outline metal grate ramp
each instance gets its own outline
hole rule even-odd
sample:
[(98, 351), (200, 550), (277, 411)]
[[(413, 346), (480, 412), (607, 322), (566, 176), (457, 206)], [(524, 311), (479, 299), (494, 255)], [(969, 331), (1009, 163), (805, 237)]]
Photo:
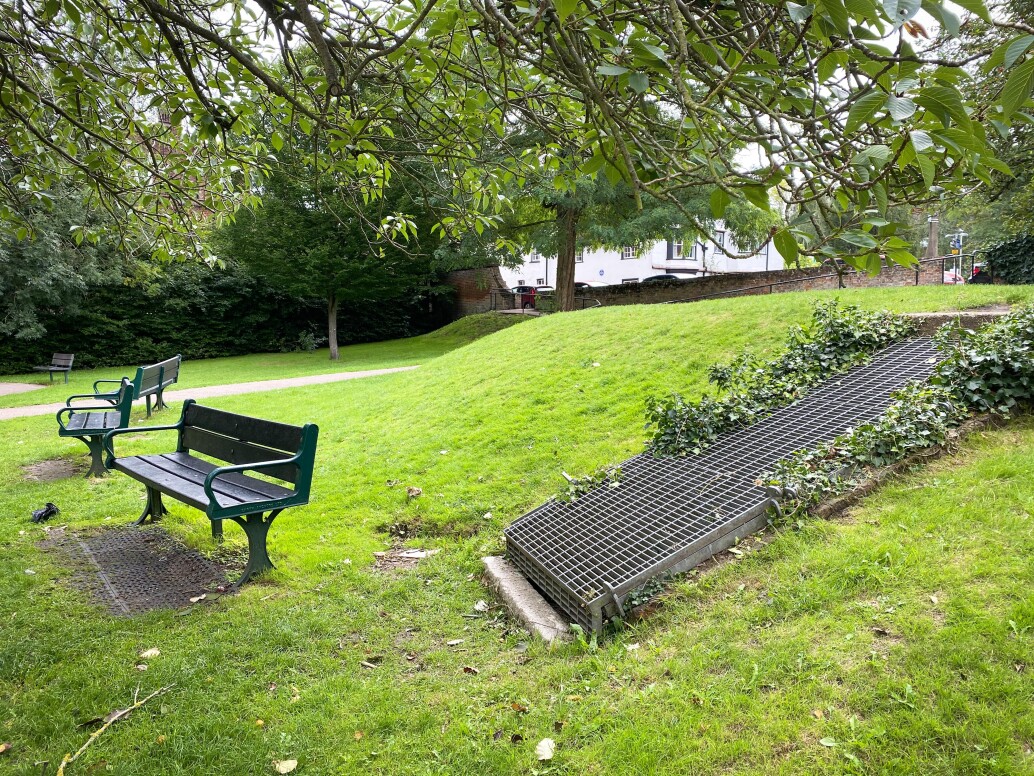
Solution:
[(657, 458), (646, 452), (623, 462), (620, 488), (599, 487), (570, 504), (552, 500), (522, 516), (505, 530), (508, 556), (524, 575), (574, 623), (598, 632), (608, 617), (623, 614), (622, 599), (631, 591), (663, 572), (689, 569), (764, 525), (770, 498), (755, 480), (776, 462), (795, 451), (838, 436), (859, 423), (877, 419), (889, 405), (891, 394), (912, 380), (929, 378), (938, 356), (933, 340), (921, 337), (885, 348), (868, 362), (813, 388), (805, 397), (752, 426), (723, 434), (709, 449), (697, 456)]

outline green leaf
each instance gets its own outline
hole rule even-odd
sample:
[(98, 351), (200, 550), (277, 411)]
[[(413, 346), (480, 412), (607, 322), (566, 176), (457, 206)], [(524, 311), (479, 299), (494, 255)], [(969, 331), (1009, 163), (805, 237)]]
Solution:
[(953, 86), (942, 85), (925, 87), (915, 99), (916, 104), (925, 108), (936, 116), (943, 126), (948, 127), (952, 119), (962, 128), (969, 129), (970, 119), (959, 91)]
[(612, 64), (604, 64), (597, 67), (596, 72), (598, 75), (607, 76), (619, 76), (628, 72), (628, 68), (620, 65)]
[(716, 188), (710, 195), (710, 205), (713, 216), (717, 219), (722, 218), (728, 206), (731, 202), (731, 198), (727, 192), (720, 188)]
[(882, 92), (874, 91), (861, 96), (850, 108), (845, 126), (845, 132), (850, 134), (869, 120), (885, 103), (885, 97)]
[(649, 78), (646, 74), (637, 72), (629, 74), (628, 81), (630, 88), (638, 94), (644, 94), (649, 88), (650, 83)]
[(886, 105), (889, 113), (894, 121), (903, 121), (914, 115), (917, 110), (916, 104), (910, 99), (906, 97), (891, 96), (887, 96)]
[(789, 1), (786, 6), (791, 19), (795, 22), (799, 23), (803, 23), (813, 15), (816, 6), (811, 4), (805, 5), (800, 5)]
[(935, 0), (923, 0), (921, 8), (931, 14), (941, 25), (949, 35), (951, 37), (958, 37), (961, 25), (959, 18), (952, 12), (939, 2)]
[(962, 8), (973, 13), (986, 22), (991, 23), (991, 18), (983, 0), (953, 0), (954, 3)]
[(825, 747), (836, 747), (836, 740), (830, 737), (826, 737), (821, 739), (820, 739), (819, 743)]
[(1007, 119), (1026, 102), (1034, 87), (1034, 59), (1030, 59), (1014, 69), (1008, 79), (1000, 95), (1000, 99), (1004, 115)]
[(282, 150), (284, 143), (283, 139), (278, 133), (274, 132), (270, 137), (270, 142), (273, 147), (276, 151)]
[(920, 168), (923, 176), (925, 185), (928, 189), (933, 186), (936, 174), (936, 167), (934, 162), (929, 157), (922, 155), (917, 155), (916, 162)]
[(767, 211), (771, 209), (771, 205), (767, 187), (762, 185), (752, 185), (748, 184), (741, 187), (746, 199), (760, 209)]
[(850, 35), (850, 22), (847, 10), (844, 4), (843, 0), (818, 0), (817, 6), (823, 11), (825, 16), (839, 33), (846, 35)]
[(1026, 52), (1034, 42), (1034, 35), (1027, 34), (1019, 37), (1008, 44), (1005, 50), (1003, 62), (1002, 63), (1006, 69), (1011, 68)]
[(889, 19), (893, 22), (896, 27), (900, 27), (905, 22), (912, 18), (921, 8), (922, 0), (883, 0), (883, 8)]
[(774, 245), (787, 264), (797, 261), (799, 253), (799, 247), (796, 240), (786, 228), (782, 228), (773, 237)]
[(577, 9), (578, 4), (578, 0), (554, 0), (554, 5), (561, 24)]
[(909, 133), (913, 148), (918, 153), (934, 148), (933, 140), (928, 132), (921, 130), (914, 130)]

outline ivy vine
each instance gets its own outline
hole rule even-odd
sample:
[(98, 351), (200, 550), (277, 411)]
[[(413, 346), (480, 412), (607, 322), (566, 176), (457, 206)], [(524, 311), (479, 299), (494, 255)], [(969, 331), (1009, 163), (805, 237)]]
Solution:
[(909, 319), (886, 311), (868, 311), (854, 305), (841, 305), (837, 299), (815, 305), (809, 327), (794, 326), (788, 334), (786, 350), (778, 357), (766, 360), (747, 352), (726, 365), (714, 365), (709, 372), (709, 379), (719, 392), (714, 396), (706, 395), (694, 402), (677, 393), (661, 398), (652, 397), (647, 403), (647, 428), (653, 430), (648, 446), (656, 456), (696, 454), (709, 445), (723, 432), (751, 425), (778, 409), (797, 400), (811, 387), (833, 375), (865, 361), (875, 352), (911, 333), (915, 325)]

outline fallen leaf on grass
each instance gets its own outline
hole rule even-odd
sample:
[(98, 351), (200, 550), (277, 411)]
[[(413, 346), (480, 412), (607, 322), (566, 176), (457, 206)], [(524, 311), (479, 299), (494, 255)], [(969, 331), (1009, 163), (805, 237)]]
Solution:
[(471, 666), (463, 666), (463, 672), (467, 674), (472, 674), (476, 675), (479, 674), (479, 670), (475, 667)]
[(364, 737), (364, 733), (358, 730), (354, 732), (354, 738), (356, 741), (360, 741)]
[(511, 744), (515, 745), (524, 741), (524, 736), (518, 733), (511, 734), (510, 740)]
[(422, 489), (417, 487), (409, 486), (406, 491), (408, 499), (412, 499), (418, 497), (422, 494)]
[(464, 643), (464, 639), (455, 639), (447, 642), (447, 646), (452, 647)]
[(738, 557), (743, 557), (743, 553), (742, 551), (735, 548), (730, 548), (729, 547), (728, 552)]
[(827, 738), (820, 739), (819, 743), (823, 746), (829, 748), (836, 747), (836, 740), (830, 737), (825, 737)]
[(556, 746), (553, 740), (549, 738), (545, 738), (538, 743), (535, 752), (538, 760), (543, 761), (551, 760), (554, 756)]
[(12, 744), (8, 742), (0, 743), (0, 754), (4, 754), (8, 752), (12, 749)]
[(160, 651), (156, 648), (152, 648), (143, 651), (137, 656), (142, 659), (148, 659), (156, 657), (160, 655)]
[(929, 597), (931, 602), (935, 605), (938, 603), (938, 598), (936, 595), (932, 595)]
[(553, 725), (555, 732), (561, 732), (566, 725), (566, 722), (562, 720), (556, 720)]
[(292, 772), (298, 767), (298, 761), (293, 759), (288, 760), (278, 761), (277, 760), (273, 761), (273, 766), (276, 772), (280, 774), (287, 774)]
[(190, 603), (197, 603), (201, 601), (206, 599), (207, 595), (202, 593), (201, 595), (189, 598)]
[(490, 607), (486, 601), (482, 600), (478, 600), (474, 605), (474, 610), (478, 612), (485, 612), (489, 611)]
[(256, 727), (263, 728), (265, 724), (263, 720), (261, 719), (256, 719), (255, 724)]
[(519, 702), (512, 702), (511, 706), (513, 710), (519, 713), (528, 713), (529, 709), (527, 705)]
[(146, 671), (148, 668), (147, 664), (138, 664), (134, 667), (139, 671)]
[(300, 695), (299, 691), (297, 687), (292, 684), (290, 688), (292, 694), (290, 700), (291, 703), (294, 703), (300, 700)]
[(812, 716), (817, 719), (820, 720), (824, 718), (824, 711), (821, 709), (814, 709), (811, 713)]
[(378, 667), (376, 664), (366, 661), (361, 661), (360, 665), (365, 668), (371, 669), (375, 669)]
[(501, 730), (497, 730), (493, 735), (493, 741), (497, 741), (501, 739), (503, 735), (503, 731)]

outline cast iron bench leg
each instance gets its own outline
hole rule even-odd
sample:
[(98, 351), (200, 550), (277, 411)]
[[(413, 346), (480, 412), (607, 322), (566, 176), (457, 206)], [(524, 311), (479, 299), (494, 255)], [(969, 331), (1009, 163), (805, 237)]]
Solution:
[(103, 462), (103, 435), (90, 435), (88, 436), (79, 437), (87, 446), (91, 455), (91, 465), (86, 475), (86, 478), (104, 476), (106, 472)]
[(259, 513), (250, 514), (242, 517), (234, 517), (230, 518), (240, 525), (247, 535), (249, 549), (249, 553), (247, 565), (240, 579), (231, 586), (234, 590), (238, 589), (256, 574), (271, 569), (275, 568), (268, 556), (266, 541), (269, 527), (274, 519), (283, 510), (274, 510), (266, 515)]
[(163, 389), (159, 389), (156, 395), (155, 411), (167, 409), (167, 405), (164, 401), (163, 393)]
[(134, 525), (141, 525), (145, 523), (149, 516), (152, 522), (159, 520), (164, 515), (168, 514), (168, 510), (163, 505), (161, 492), (154, 488), (148, 487), (146, 505), (140, 517), (135, 521)]
[(151, 400), (151, 395), (146, 395), (146, 417), (150, 418), (152, 413)]

